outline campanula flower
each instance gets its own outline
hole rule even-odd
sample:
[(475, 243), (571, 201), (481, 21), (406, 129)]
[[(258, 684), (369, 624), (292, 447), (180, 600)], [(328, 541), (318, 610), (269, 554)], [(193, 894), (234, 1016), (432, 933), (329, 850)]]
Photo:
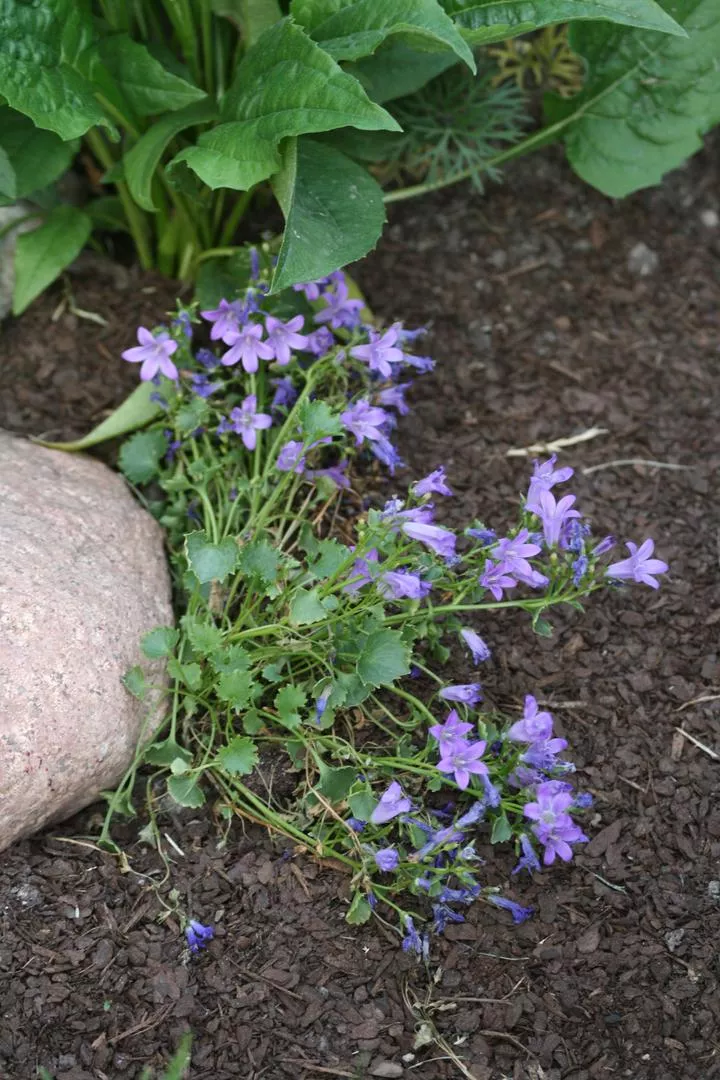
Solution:
[(318, 300), (324, 288), (329, 282), (330, 279), (326, 277), (313, 282), (293, 285), (293, 291), (303, 292), (307, 300), (311, 302)]
[(541, 463), (535, 461), (534, 470), (526, 500), (526, 510), (539, 515), (540, 509), (539, 497), (543, 491), (550, 491), (556, 484), (564, 482), (572, 477), (574, 471), (572, 467), (554, 468), (558, 456), (553, 454), (548, 461)]
[(201, 366), (207, 370), (212, 370), (219, 366), (220, 361), (211, 350), (204, 348), (200, 348), (195, 355), (195, 359)]
[(291, 349), (301, 350), (306, 349), (308, 337), (297, 332), (302, 329), (304, 322), (303, 315), (297, 315), (286, 322), (269, 315), (264, 319), (267, 332), (267, 344), (273, 351), (277, 362), (281, 367), (291, 363)]
[(511, 913), (514, 923), (520, 924), (530, 918), (534, 912), (534, 908), (525, 908), (511, 900), (497, 895), (490, 895), (487, 898), (490, 903), (497, 907), (507, 910)]
[(349, 463), (347, 458), (335, 465), (322, 469), (308, 470), (306, 476), (311, 479), (324, 477), (334, 482), (338, 488), (345, 489), (350, 489), (351, 484), (345, 472)]
[(541, 519), (545, 542), (548, 548), (552, 548), (558, 545), (563, 527), (570, 518), (580, 518), (579, 512), (572, 508), (576, 500), (575, 495), (566, 495), (557, 502), (550, 491), (545, 490), (540, 493), (538, 500), (539, 508), (537, 512)]
[(354, 330), (360, 323), (360, 313), (363, 307), (363, 301), (359, 299), (350, 299), (348, 287), (343, 277), (342, 279), (336, 278), (333, 287), (322, 292), (321, 297), (325, 305), (323, 309), (315, 314), (314, 321), (319, 324), (328, 323), (334, 329), (346, 328)]
[(358, 447), (366, 437), (369, 441), (376, 441), (385, 437), (382, 428), (388, 418), (388, 414), (381, 408), (373, 406), (366, 400), (362, 399), (340, 414), (340, 420), (344, 427), (354, 435)]
[(550, 782), (538, 785), (535, 795), (536, 801), (526, 804), (523, 809), (524, 816), (533, 821), (533, 832), (545, 849), (543, 859), (544, 865), (551, 865), (557, 856), (564, 861), (570, 861), (572, 854), (571, 844), (588, 840), (567, 812), (573, 803), (573, 795), (567, 791), (558, 791), (556, 785)]
[(241, 437), (246, 449), (251, 451), (255, 450), (257, 442), (257, 431), (269, 428), (272, 424), (272, 418), (267, 414), (257, 412), (257, 400), (256, 395), (248, 395), (243, 401), (240, 407), (232, 408), (230, 415), (233, 431)]
[(346, 823), (354, 832), (359, 833), (365, 829), (367, 822), (356, 818), (352, 816), (346, 819)]
[(378, 587), (381, 594), (389, 598), (419, 600), (427, 596), (432, 588), (432, 584), (423, 580), (418, 574), (403, 570), (387, 571), (381, 574), (378, 581)]
[(415, 521), (404, 520), (401, 526), (402, 531), (410, 538), (422, 543), (445, 559), (453, 558), (455, 554), (456, 537), (454, 533), (442, 527)]
[(271, 383), (275, 387), (275, 391), (270, 408), (274, 411), (281, 408), (290, 408), (294, 403), (298, 395), (291, 378), (289, 377), (279, 377), (281, 378), (271, 379)]
[(402, 364), (405, 359), (405, 354), (396, 345), (398, 333), (396, 328), (392, 327), (381, 335), (372, 329), (369, 332), (369, 343), (351, 348), (350, 355), (355, 358), (367, 363), (370, 371), (377, 373), (385, 378), (391, 378), (393, 374), (393, 364)]
[(212, 383), (205, 374), (200, 373), (191, 375), (191, 383), (192, 391), (201, 398), (206, 399), (218, 390), (222, 388), (222, 383), (217, 382)]
[(335, 339), (329, 327), (321, 326), (306, 336), (306, 342), (304, 350), (318, 357), (326, 355), (335, 344)]
[(391, 475), (395, 474), (396, 469), (402, 467), (404, 463), (397, 450), (387, 438), (384, 436), (371, 442), (369, 447), (374, 456), (384, 465), (387, 467)]
[(378, 868), (384, 872), (390, 872), (396, 869), (399, 864), (399, 854), (394, 848), (390, 847), (376, 851), (374, 856), (374, 860)]
[(593, 548), (591, 554), (596, 557), (597, 557), (611, 550), (616, 544), (616, 540), (614, 536), (608, 535)]
[(529, 839), (526, 834), (521, 834), (519, 840), (522, 853), (518, 862), (511, 872), (513, 874), (519, 873), (523, 869), (530, 871), (540, 871), (541, 865)]
[(552, 733), (553, 719), (551, 714), (546, 711), (540, 711), (534, 695), (526, 695), (523, 718), (512, 725), (507, 733), (507, 737), (513, 741), (531, 743), (548, 740)]
[(486, 559), (483, 573), (479, 579), (482, 586), (490, 591), (496, 601), (502, 601), (504, 591), (516, 587), (518, 583), (516, 579), (511, 573), (509, 568), (504, 562), (494, 563), (491, 559)]
[(447, 496), (452, 496), (453, 492), (447, 483), (444, 467), (441, 466), (416, 483), (413, 487), (414, 494), (419, 497), (431, 493), (438, 493)]
[(653, 575), (657, 575), (667, 572), (669, 568), (665, 562), (651, 557), (654, 550), (654, 540), (646, 539), (639, 547), (630, 540), (625, 544), (631, 555), (624, 560), (611, 564), (606, 571), (606, 576), (616, 579), (629, 580), (645, 584), (655, 589), (659, 588), (659, 583)]
[(460, 789), (464, 790), (468, 787), (471, 775), (487, 775), (487, 766), (480, 759), (484, 753), (486, 746), (486, 742), (482, 740), (472, 743), (459, 740), (442, 749), (442, 756), (437, 766), (438, 770), (445, 773), (453, 773), (455, 782)]
[(376, 825), (384, 824), (401, 814), (409, 812), (411, 808), (411, 800), (404, 795), (400, 784), (394, 780), (381, 797), (370, 818), (371, 822)]
[(470, 650), (473, 661), (476, 665), (489, 659), (491, 655), (491, 651), (483, 639), (474, 631), (468, 628), (464, 628), (460, 630), (460, 635)]
[(550, 771), (563, 765), (563, 771), (573, 771), (575, 767), (568, 763), (559, 763), (556, 759), (558, 754), (567, 748), (567, 741), (561, 738), (551, 738), (546, 740), (537, 740), (530, 744), (529, 748), (521, 754), (521, 761), (539, 770)]
[(167, 331), (160, 331), (157, 335), (153, 335), (150, 331), (143, 327), (139, 327), (137, 331), (137, 338), (139, 345), (126, 350), (121, 354), (123, 359), (131, 363), (141, 363), (140, 377), (141, 381), (152, 381), (157, 375), (162, 375), (169, 379), (178, 380), (178, 369), (170, 358), (178, 348), (178, 344), (171, 339)]
[(227, 344), (231, 344), (227, 337), (235, 335), (239, 332), (241, 324), (245, 316), (245, 307), (241, 301), (235, 300), (231, 302), (221, 299), (216, 309), (199, 312), (202, 317), (213, 324), (210, 333), (211, 340), (222, 340)]
[(224, 340), (231, 348), (221, 357), (221, 363), (225, 366), (232, 366), (240, 362), (247, 373), (257, 373), (259, 359), (270, 360), (274, 357), (273, 347), (262, 341), (263, 329), (260, 324), (248, 323), (238, 331), (233, 331), (226, 334)]
[(276, 463), (276, 468), (280, 471), (287, 472), (292, 471), (300, 475), (304, 470), (306, 459), (304, 449), (304, 443), (292, 440), (283, 445), (279, 453)]
[(377, 396), (378, 403), (382, 406), (395, 408), (400, 415), (409, 415), (410, 409), (405, 400), (405, 392), (412, 385), (410, 381), (394, 385), (379, 392)]
[(214, 936), (214, 929), (210, 926), (205, 926), (196, 920), (190, 919), (185, 929), (185, 935), (191, 952), (196, 953), (206, 946)]
[(442, 756), (449, 747), (464, 739), (464, 736), (473, 730), (473, 724), (461, 721), (456, 710), (453, 709), (444, 722), (430, 727), (429, 732), (437, 741)]
[(446, 701), (460, 702), (472, 706), (478, 703), (482, 698), (482, 693), (480, 684), (476, 683), (467, 684), (453, 685), (442, 688), (439, 692), (438, 696)]
[(497, 538), (496, 532), (494, 530), (485, 528), (472, 528), (470, 527), (465, 530), (467, 535), (479, 540), (484, 546), (488, 546), (494, 542)]

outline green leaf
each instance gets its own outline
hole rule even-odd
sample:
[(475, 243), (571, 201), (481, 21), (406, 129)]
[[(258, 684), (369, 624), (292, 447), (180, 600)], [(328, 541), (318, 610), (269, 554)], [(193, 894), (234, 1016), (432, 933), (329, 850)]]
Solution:
[(121, 199), (113, 194), (93, 199), (85, 205), (85, 211), (91, 218), (93, 225), (93, 229), (101, 229), (113, 232), (129, 232), (129, 228)]
[(298, 416), (304, 438), (308, 442), (313, 442), (329, 436), (340, 435), (343, 431), (342, 424), (338, 415), (334, 414), (325, 401), (318, 400), (310, 401), (306, 400), (300, 407)]
[(215, 308), (221, 299), (233, 300), (247, 287), (251, 270), (249, 249), (243, 248), (227, 258), (211, 258), (204, 261), (201, 266), (197, 278), (194, 298), (198, 303), (201, 310)]
[(217, 762), (223, 770), (231, 775), (247, 775), (253, 771), (258, 761), (258, 751), (254, 741), (250, 738), (242, 736), (236, 736), (225, 746), (220, 749), (217, 756)]
[(236, 542), (231, 538), (226, 538), (218, 544), (214, 544), (203, 530), (187, 534), (185, 541), (187, 556), (192, 569), (201, 584), (213, 581), (222, 582), (236, 568), (238, 557), (238, 550)]
[(256, 579), (266, 585), (272, 585), (277, 578), (279, 561), (278, 552), (266, 540), (256, 540), (247, 544), (240, 549), (238, 569), (245, 577)]
[(88, 215), (70, 205), (60, 205), (51, 211), (39, 227), (18, 237), (16, 242), (15, 273), (16, 277), (13, 299), (13, 314), (18, 315), (76, 258), (90, 236), (92, 223)]
[(274, 703), (278, 711), (280, 722), (291, 730), (299, 726), (301, 719), (298, 710), (306, 704), (307, 694), (300, 688), (293, 685), (287, 685), (277, 693)]
[(357, 662), (357, 674), (367, 686), (376, 687), (390, 684), (410, 671), (410, 650), (404, 642), (400, 632), (383, 629), (371, 633), (367, 638)]
[(720, 120), (720, 7), (715, 0), (675, 0), (671, 9), (690, 36), (686, 39), (598, 24), (577, 25), (571, 36), (572, 47), (585, 58), (590, 71), (583, 93), (565, 103), (552, 99), (545, 104), (553, 135), (563, 134), (570, 164), (581, 177), (607, 195), (618, 198), (661, 181), (663, 175), (701, 147), (701, 136)]
[(199, 688), (202, 682), (202, 670), (198, 664), (193, 662), (185, 664), (180, 662), (176, 657), (172, 656), (168, 659), (167, 669), (169, 676), (187, 685), (191, 690), (195, 690)]
[(111, 126), (94, 95), (94, 88), (77, 69), (79, 57), (92, 41), (92, 23), (88, 4), (78, 0), (35, 0), (31, 3), (6, 0), (0, 9), (0, 94), (10, 106), (30, 117), (38, 127), (52, 131), (65, 140), (77, 138), (94, 125)]
[(342, 702), (335, 702), (335, 690), (330, 700), (330, 705), (341, 704), (347, 708), (351, 708), (360, 704), (371, 694), (371, 688), (356, 674), (340, 673), (337, 677), (337, 686), (338, 696), (342, 695)]
[(0, 196), (11, 201), (17, 197), (17, 183), (16, 174), (10, 159), (5, 149), (0, 144)]
[(222, 674), (218, 680), (216, 690), (217, 696), (236, 710), (243, 709), (250, 703), (253, 681), (251, 673), (247, 671), (233, 671)]
[(372, 176), (362, 167), (331, 146), (309, 139), (288, 140), (284, 150), (282, 170), (273, 178), (273, 188), (284, 214), (286, 223), (282, 244), (270, 290), (275, 293), (295, 283), (315, 280), (346, 264), (361, 258), (375, 246), (381, 234), (385, 218), (382, 190)]
[(553, 626), (549, 621), (537, 614), (532, 621), (532, 630), (539, 636), (548, 638), (553, 636)]
[(476, 67), (472, 52), (450, 18), (436, 0), (370, 0), (292, 0), (291, 13), (312, 35), (335, 60), (351, 61), (372, 54), (389, 38), (398, 38), (405, 44), (419, 51), (452, 51), (475, 73)]
[(150, 395), (158, 389), (150, 382), (142, 382), (110, 415), (81, 439), (65, 443), (34, 440), (47, 447), (69, 451), (79, 451), (120, 436), (143, 426), (161, 412), (161, 405), (150, 400)]
[(376, 808), (378, 801), (373, 795), (369, 787), (365, 786), (362, 790), (354, 792), (350, 794), (347, 801), (352, 815), (360, 821), (368, 821), (374, 809)]
[(283, 17), (277, 0), (211, 0), (212, 9), (216, 14), (227, 18), (235, 24), (242, 32), (243, 40), (252, 45), (265, 30)]
[(200, 136), (197, 145), (181, 151), (169, 165), (186, 162), (210, 188), (224, 187), (245, 190), (279, 170), (282, 162), (278, 146), (283, 138), (349, 126), (369, 130), (399, 130), (399, 125), (388, 113), (369, 99), (356, 79), (344, 73), (326, 52), (287, 18), (270, 27), (248, 51), (238, 67), (232, 84), (223, 101), (222, 116), (227, 122)]
[(147, 685), (143, 669), (139, 665), (135, 665), (126, 672), (122, 677), (122, 682), (126, 689), (136, 698), (141, 699), (144, 697), (147, 690)]
[(332, 539), (319, 541), (319, 556), (312, 564), (310, 568), (312, 574), (316, 579), (324, 580), (332, 577), (348, 559), (352, 553), (350, 548)]
[(144, 655), (150, 659), (164, 658), (172, 653), (177, 643), (179, 635), (177, 629), (170, 627), (160, 627), (147, 632), (141, 639), (141, 648)]
[(139, 484), (149, 482), (158, 474), (160, 462), (167, 449), (167, 443), (163, 432), (158, 430), (152, 430), (135, 434), (122, 445), (119, 456), (120, 469), (129, 481), (134, 484)]
[(471, 45), (476, 46), (505, 40), (552, 24), (573, 20), (604, 20), (632, 27), (656, 30), (675, 35), (684, 36), (681, 27), (655, 0), (444, 0), (444, 6)]
[(192, 1032), (186, 1031), (181, 1038), (176, 1051), (171, 1060), (166, 1067), (163, 1075), (159, 1080), (182, 1080), (186, 1075), (191, 1062), (191, 1050), (193, 1037)]
[(267, 682), (274, 684), (281, 682), (284, 677), (284, 671), (285, 663), (282, 659), (264, 666), (261, 673), (263, 679)]
[(205, 804), (205, 796), (194, 777), (182, 775), (177, 775), (167, 778), (167, 789), (173, 800), (181, 806), (189, 808), (199, 808)]
[(144, 117), (181, 109), (206, 98), (205, 91), (166, 69), (148, 50), (144, 45), (134, 41), (126, 34), (120, 33), (100, 38), (83, 58), (86, 73), (98, 91), (122, 110), (127, 103), (135, 116)]
[(212, 659), (212, 664), (217, 673), (245, 672), (249, 670), (250, 664), (250, 656), (246, 650), (239, 644), (235, 644), (224, 648), (220, 651), (213, 654)]
[(346, 922), (351, 925), (361, 925), (368, 922), (372, 915), (372, 909), (369, 902), (364, 894), (357, 891), (354, 895), (346, 916)]
[(494, 819), (491, 835), (491, 843), (495, 844), (504, 842), (510, 839), (513, 835), (510, 823), (506, 815), (503, 814)]
[(171, 737), (161, 742), (152, 744), (146, 748), (143, 754), (143, 760), (149, 764), (169, 767), (173, 761), (182, 760), (189, 766), (192, 761), (192, 754), (183, 748)]
[(175, 420), (180, 435), (189, 435), (199, 427), (206, 423), (209, 415), (209, 406), (206, 400), (196, 395), (189, 400), (187, 404), (183, 405), (176, 413)]
[(315, 786), (318, 792), (322, 795), (332, 804), (337, 805), (343, 801), (353, 785), (357, 780), (357, 771), (353, 766), (333, 767), (322, 764), (320, 768), (320, 780)]
[(68, 169), (79, 144), (74, 140), (65, 142), (52, 132), (37, 128), (28, 117), (17, 111), (0, 105), (0, 146), (7, 157), (9, 166), (14, 172), (14, 189), (10, 191), (0, 175), (0, 193), (12, 198), (22, 198), (49, 186)]
[(194, 651), (200, 655), (205, 657), (209, 656), (222, 647), (223, 635), (221, 629), (211, 622), (186, 614), (181, 619), (182, 626)]
[[(431, 80), (457, 63), (455, 55), (449, 52), (422, 53), (404, 44), (401, 39), (391, 39), (372, 55), (365, 57), (346, 67), (347, 72), (357, 77), (373, 101), (382, 103), (415, 93)], [(385, 138), (392, 137), (385, 133)]]
[(310, 625), (321, 621), (328, 616), (316, 589), (309, 590), (298, 589), (290, 602), (289, 615), (289, 622), (294, 626)]
[(152, 183), (163, 155), (172, 139), (189, 126), (212, 122), (216, 117), (215, 107), (208, 101), (200, 101), (163, 117), (152, 125), (125, 156), (123, 160), (124, 177), (136, 202), (145, 210), (155, 213), (157, 209), (152, 197)]

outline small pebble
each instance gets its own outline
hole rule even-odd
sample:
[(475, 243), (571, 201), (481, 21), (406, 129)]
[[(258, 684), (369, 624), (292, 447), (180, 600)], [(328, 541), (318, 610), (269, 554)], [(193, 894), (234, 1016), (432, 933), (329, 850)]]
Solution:
[(645, 277), (650, 275), (657, 269), (659, 262), (659, 258), (656, 252), (651, 249), (643, 242), (638, 242), (631, 250), (629, 254), (627, 263), (628, 269), (633, 275), (640, 277)]
[(712, 209), (706, 209), (701, 212), (700, 217), (701, 223), (708, 228), (716, 228), (720, 222), (720, 216), (716, 210)]
[(405, 1070), (402, 1065), (384, 1060), (380, 1060), (373, 1064), (369, 1071), (369, 1076), (380, 1078), (384, 1080), (394, 1080), (394, 1078), (403, 1078)]

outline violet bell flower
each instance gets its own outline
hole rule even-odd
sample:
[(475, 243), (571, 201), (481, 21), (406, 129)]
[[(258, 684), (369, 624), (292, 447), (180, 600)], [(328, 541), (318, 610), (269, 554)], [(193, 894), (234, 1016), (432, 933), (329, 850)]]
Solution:
[(236, 300), (231, 302), (221, 299), (216, 309), (199, 312), (203, 318), (213, 324), (210, 333), (211, 340), (222, 340), (227, 344), (233, 343), (227, 338), (237, 334), (245, 315), (245, 309), (242, 301)]
[(335, 339), (330, 329), (324, 326), (320, 326), (314, 331), (307, 335), (304, 351), (309, 352), (318, 357), (325, 356), (335, 344)]
[(437, 724), (430, 727), (429, 732), (437, 742), (441, 757), (450, 747), (463, 740), (466, 735), (473, 731), (473, 724), (461, 721), (456, 710), (453, 709), (442, 724)]
[(350, 355), (355, 358), (367, 363), (370, 371), (376, 372), (386, 378), (391, 378), (393, 374), (393, 364), (403, 364), (406, 355), (396, 345), (398, 338), (398, 330), (393, 326), (381, 335), (371, 329), (369, 333), (370, 340), (368, 344), (356, 346), (350, 349)]
[(559, 791), (553, 782), (538, 784), (535, 794), (536, 801), (526, 804), (523, 809), (524, 816), (535, 822), (532, 831), (545, 849), (543, 859), (545, 865), (551, 865), (557, 857), (567, 862), (572, 858), (572, 843), (583, 842), (587, 840), (581, 830), (573, 821), (568, 812), (573, 802), (572, 793), (565, 791)]
[(659, 583), (653, 575), (661, 574), (667, 572), (669, 568), (665, 562), (651, 557), (654, 550), (654, 541), (648, 538), (639, 547), (631, 541), (625, 543), (631, 555), (624, 560), (611, 564), (606, 570), (606, 577), (623, 580), (630, 580), (647, 585), (654, 589), (659, 588)]
[(456, 537), (454, 533), (442, 527), (421, 522), (404, 520), (401, 525), (401, 529), (409, 538), (422, 543), (446, 560), (455, 558)]
[(557, 502), (550, 491), (543, 490), (538, 497), (539, 508), (537, 512), (541, 519), (545, 541), (548, 548), (552, 548), (558, 545), (563, 528), (568, 520), (580, 517), (580, 513), (572, 508), (576, 500), (575, 495), (566, 495)]
[(374, 855), (374, 860), (378, 868), (384, 872), (391, 872), (397, 868), (399, 864), (399, 856), (397, 851), (393, 847), (378, 850)]
[(365, 438), (372, 442), (383, 438), (384, 434), (381, 429), (388, 419), (388, 414), (381, 408), (372, 406), (367, 400), (362, 399), (340, 414), (340, 421), (355, 437), (357, 446), (360, 446)]
[(276, 467), (278, 471), (285, 472), (293, 471), (298, 474), (302, 474), (305, 467), (306, 457), (303, 443), (295, 440), (290, 440), (281, 448), (276, 461)]
[(325, 290), (321, 295), (326, 307), (315, 314), (314, 321), (319, 324), (328, 323), (334, 329), (346, 328), (352, 330), (360, 324), (360, 313), (363, 307), (363, 301), (359, 299), (350, 299), (348, 287), (344, 278), (335, 278), (333, 288)]
[(128, 349), (122, 352), (122, 358), (128, 362), (141, 364), (140, 377), (141, 381), (150, 381), (160, 374), (171, 380), (177, 380), (179, 376), (177, 367), (170, 358), (178, 348), (178, 344), (171, 339), (167, 331), (160, 331), (157, 335), (153, 335), (149, 330), (140, 326), (137, 331), (137, 338), (139, 345)]
[(463, 703), (471, 707), (477, 704), (482, 698), (482, 692), (480, 684), (476, 683), (469, 684), (461, 684), (444, 687), (439, 691), (438, 695), (442, 700)]
[(460, 789), (464, 790), (468, 787), (471, 775), (486, 776), (488, 772), (487, 766), (479, 760), (484, 753), (487, 743), (483, 740), (474, 743), (470, 743), (463, 740), (458, 740), (442, 750), (442, 756), (437, 766), (438, 770), (445, 773), (453, 773), (455, 782)]
[(529, 872), (541, 870), (541, 865), (533, 847), (529, 839), (526, 834), (520, 834), (519, 839), (522, 854), (518, 862), (511, 872), (513, 875), (525, 870)]
[(552, 733), (553, 719), (551, 714), (545, 711), (539, 712), (537, 701), (533, 695), (526, 695), (523, 718), (512, 725), (507, 733), (507, 737), (513, 741), (531, 743), (548, 740)]
[(432, 589), (432, 584), (423, 580), (418, 574), (403, 570), (387, 571), (381, 574), (378, 580), (378, 589), (386, 598), (420, 600), (426, 597)]
[(543, 491), (548, 491), (557, 484), (564, 482), (571, 478), (574, 473), (573, 467), (554, 468), (558, 456), (553, 454), (548, 461), (541, 463), (535, 461), (534, 470), (525, 504), (528, 511), (539, 514), (540, 508), (539, 497)]
[(397, 781), (393, 781), (382, 795), (370, 817), (370, 823), (377, 825), (385, 824), (401, 814), (409, 812), (411, 808), (411, 801), (403, 792), (401, 786)]
[(257, 412), (257, 398), (253, 393), (245, 398), (240, 407), (233, 408), (230, 413), (230, 419), (232, 423), (232, 427), (236, 434), (240, 435), (247, 450), (254, 451), (257, 443), (257, 431), (269, 428), (272, 424), (272, 418), (267, 414)]
[(303, 292), (307, 300), (311, 302), (318, 300), (324, 287), (328, 284), (330, 279), (326, 277), (315, 281), (302, 284), (296, 284), (292, 286), (293, 290), (297, 292)]
[(291, 349), (302, 350), (306, 348), (308, 340), (306, 336), (299, 333), (303, 326), (305, 317), (298, 315), (286, 322), (269, 315), (264, 319), (267, 332), (267, 345), (272, 348), (277, 362), (281, 366), (285, 366), (291, 362)]
[(487, 897), (488, 902), (502, 909), (507, 910), (511, 913), (514, 924), (520, 924), (524, 922), (533, 915), (534, 911), (533, 907), (525, 908), (513, 901), (504, 897), (496, 895), (491, 895)]
[(467, 628), (460, 629), (460, 636), (470, 650), (473, 661), (476, 666), (480, 663), (488, 660), (491, 656), (491, 651), (483, 639), (474, 630)]
[(504, 591), (516, 587), (518, 583), (515, 577), (511, 576), (509, 569), (504, 562), (495, 564), (489, 558), (485, 563), (483, 574), (479, 580), (481, 585), (490, 591), (496, 601), (502, 601)]
[(223, 366), (232, 366), (240, 362), (246, 372), (252, 374), (257, 372), (259, 359), (270, 360), (274, 358), (274, 350), (270, 345), (262, 341), (263, 329), (260, 324), (248, 323), (240, 331), (228, 333), (224, 339), (230, 346), (229, 350), (220, 358)]
[(409, 415), (410, 409), (405, 400), (405, 392), (412, 386), (411, 382), (405, 383), (400, 383), (380, 391), (377, 396), (378, 403), (382, 406), (395, 408), (400, 415)]
[(290, 408), (299, 396), (290, 377), (279, 377), (270, 381), (275, 388), (275, 393), (271, 405), (271, 410), (276, 410), (283, 407)]
[(499, 539), (490, 549), (489, 554), (506, 568), (507, 572), (519, 579), (532, 577), (535, 573), (528, 559), (533, 556), (539, 554), (542, 550), (539, 544), (532, 542), (529, 529), (521, 529), (515, 537)]
[(418, 497), (435, 492), (447, 496), (452, 496), (453, 492), (447, 483), (444, 466), (441, 466), (413, 485), (413, 493)]
[(185, 929), (185, 934), (188, 945), (192, 953), (197, 953), (207, 945), (214, 936), (214, 929), (210, 926), (205, 926), (196, 920), (190, 919)]

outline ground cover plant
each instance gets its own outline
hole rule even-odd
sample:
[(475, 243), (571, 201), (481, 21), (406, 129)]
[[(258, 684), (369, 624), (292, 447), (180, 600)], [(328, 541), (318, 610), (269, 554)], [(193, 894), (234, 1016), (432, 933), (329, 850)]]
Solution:
[[(700, 138), (720, 117), (720, 77), (715, 62), (720, 42), (720, 15), (714, 0), (543, 0), (530, 6), (521, 0), (490, 4), (466, 0), (389, 0), (381, 5), (371, 0), (170, 0), (125, 4), (104, 0), (6, 0), (0, 12), (0, 203), (24, 199), (24, 223), (38, 226), (18, 237), (13, 311), (21, 312), (89, 243), (102, 247), (112, 233), (126, 233), (139, 264), (195, 281), (210, 259), (232, 259), (239, 224), (253, 201), (261, 218), (270, 221), (270, 200), (278, 203), (287, 224), (271, 284), (272, 291), (325, 275), (370, 251), (382, 231), (385, 202), (488, 173), (514, 157), (562, 138), (572, 165), (582, 178), (614, 197), (653, 183), (700, 146)], [(542, 122), (531, 120), (526, 99), (506, 85), (490, 93), (487, 46), (509, 40), (499, 71), (512, 71), (518, 57), (535, 56), (528, 69), (551, 65)], [(94, 198), (70, 196), (62, 180), (75, 160)], [(551, 31), (537, 46), (513, 49), (512, 40), (548, 26)], [(376, 178), (404, 182), (420, 169), (421, 181), (384, 193)], [(568, 20), (570, 57), (551, 32)], [(450, 67), (449, 82), (431, 83)], [(575, 94), (565, 98), (568, 71)], [(115, 239), (109, 250), (122, 250), (124, 241)]]
[[(474, 837), (516, 845), (518, 873), (572, 858), (573, 845), (586, 841), (579, 819), (591, 801), (568, 781), (575, 767), (562, 756), (568, 744), (553, 734), (553, 719), (528, 689), (522, 716), (506, 717), (482, 708), (481, 666), (491, 653), (472, 621), (484, 611), (514, 607), (528, 611), (537, 634), (552, 635), (549, 610), (564, 603), (581, 609), (586, 595), (633, 580), (656, 588), (667, 564), (653, 557), (653, 541), (627, 542), (628, 556), (619, 558), (613, 537), (594, 538), (572, 495), (557, 492), (573, 473), (551, 459), (536, 463), (526, 494), (518, 497), (517, 521), (499, 531), (482, 521), (468, 522), (462, 537), (435, 522), (434, 500), (453, 497), (442, 465), (380, 508), (359, 504), (352, 480), (376, 460), (393, 474), (400, 461), (391, 437), (411, 378), (432, 368), (432, 360), (417, 353), (422, 335), (397, 324), (377, 329), (341, 272), (277, 298), (267, 296), (272, 259), (251, 251), (251, 284), (240, 294), (202, 311), (181, 307), (166, 327), (138, 330), (138, 343), (123, 358), (136, 364), (163, 416), (124, 443), (119, 464), (167, 531), (180, 620), (177, 628), (161, 627), (145, 636), (142, 649), (150, 659), (167, 655), (172, 701), (166, 727), (137, 758), (111, 802), (103, 840), (107, 841), (113, 812), (129, 809), (140, 764), (159, 767), (146, 783), (151, 824), (164, 800), (199, 808), (210, 795), (222, 820), (237, 813), (287, 835), (302, 849), (332, 860), (352, 877), (348, 922), (392, 918), (406, 950), (427, 956), (430, 924), (439, 933), (475, 900), (507, 908), (518, 923), (532, 914), (501, 893), (475, 852)], [(288, 785), (280, 793), (264, 790), (258, 765), (268, 757), (279, 760)], [(191, 951), (198, 951), (213, 935), (195, 911), (185, 930)], [(466, 657), (467, 681), (448, 685), (441, 667), (460, 650)], [(152, 693), (139, 666), (126, 677), (127, 688), (142, 698)], [(194, 342), (201, 320), (210, 328), (210, 348)]]

